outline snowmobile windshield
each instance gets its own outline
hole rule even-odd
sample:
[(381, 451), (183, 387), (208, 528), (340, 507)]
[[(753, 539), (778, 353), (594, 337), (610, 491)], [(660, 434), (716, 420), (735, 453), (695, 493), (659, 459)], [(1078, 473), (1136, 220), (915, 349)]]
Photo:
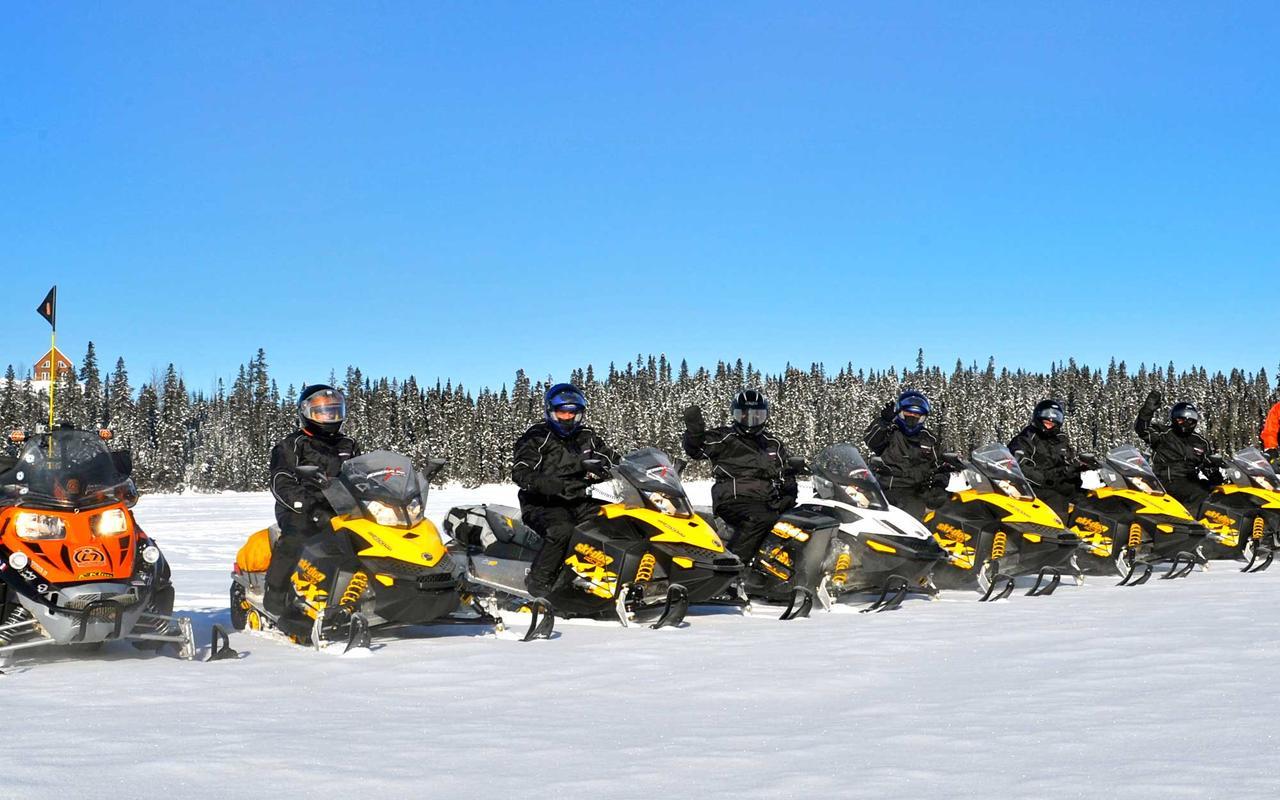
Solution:
[(124, 501), (132, 503), (136, 498), (136, 490), (125, 466), (115, 458), (97, 433), (58, 428), (53, 433), (36, 435), (25, 444), (14, 467), (5, 474), (5, 502), (15, 502), (19, 505), (64, 509), (87, 509)]
[(1028, 480), (1025, 476), (1012, 453), (1004, 445), (992, 444), (974, 450), (971, 454), (971, 462), (975, 470), (990, 483), (994, 490), (1013, 498), (1025, 500), (1034, 499), (1035, 495)]
[(408, 457), (391, 451), (379, 450), (353, 458), (343, 463), (339, 476), (328, 484), (323, 493), (336, 514), (371, 519), (381, 525), (392, 527), (411, 527), (421, 523), (428, 490), (427, 482), (416, 469)]
[(671, 516), (688, 517), (693, 514), (677, 470), (666, 453), (656, 448), (648, 447), (626, 454), (615, 469), (615, 477), (619, 479), (622, 502), (632, 507), (646, 507)]
[(880, 485), (866, 463), (857, 447), (849, 443), (841, 443), (830, 446), (819, 453), (813, 461), (813, 480), (814, 490), (818, 497), (865, 509), (888, 510), (888, 503)]
[(1233, 456), (1230, 476), (1236, 485), (1273, 491), (1280, 490), (1280, 480), (1266, 456), (1254, 446), (1237, 451)]
[(1165, 493), (1163, 486), (1157, 478), (1146, 459), (1138, 449), (1130, 445), (1126, 445), (1113, 448), (1107, 452), (1104, 467), (1098, 472), (1101, 478), (1109, 487), (1117, 489), (1132, 489), (1148, 494), (1157, 495)]

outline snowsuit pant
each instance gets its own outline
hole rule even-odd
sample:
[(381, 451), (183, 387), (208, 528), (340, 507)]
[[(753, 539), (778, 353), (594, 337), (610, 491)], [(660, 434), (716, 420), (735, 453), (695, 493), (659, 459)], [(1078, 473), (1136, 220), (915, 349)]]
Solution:
[(1198, 517), (1201, 504), (1210, 494), (1212, 485), (1208, 480), (1175, 477), (1162, 480), (1167, 492), (1184, 505), (1191, 514)]
[(524, 504), (521, 510), (522, 522), (542, 536), (543, 542), (530, 567), (526, 583), (530, 591), (536, 595), (545, 594), (554, 582), (565, 559), (568, 545), (577, 525), (598, 515), (602, 502), (586, 498), (557, 505), (544, 505)]
[(936, 509), (946, 502), (948, 495), (944, 490), (934, 487), (927, 488), (922, 491), (897, 487), (884, 489), (886, 498), (890, 504), (899, 508), (918, 519), (922, 519), (929, 508)]
[(269, 613), (280, 617), (290, 605), (288, 601), (290, 591), (291, 577), (306, 543), (312, 533), (290, 529), (283, 529), (272, 550), (270, 562), (265, 577), (264, 605)]
[(729, 544), (729, 550), (747, 566), (752, 565), (763, 540), (777, 522), (781, 514), (769, 503), (758, 501), (733, 501), (722, 503), (715, 508), (715, 514), (723, 519), (734, 531), (733, 539)]

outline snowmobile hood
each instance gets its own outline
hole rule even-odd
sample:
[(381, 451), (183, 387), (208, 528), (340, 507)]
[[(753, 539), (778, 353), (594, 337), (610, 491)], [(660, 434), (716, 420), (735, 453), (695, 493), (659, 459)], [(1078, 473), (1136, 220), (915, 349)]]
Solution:
[(1280, 509), (1280, 491), (1270, 491), (1254, 487), (1244, 487), (1228, 484), (1215, 487), (1215, 491), (1225, 495), (1243, 494), (1255, 498), (1261, 509)]
[(804, 504), (829, 508), (838, 513), (841, 532), (853, 535), (873, 535), (929, 541), (933, 539), (932, 534), (920, 521), (901, 510), (891, 506), (885, 510), (868, 509), (821, 498), (807, 499)]
[(1130, 501), (1136, 506), (1134, 513), (1149, 515), (1163, 515), (1173, 517), (1182, 521), (1194, 522), (1195, 520), (1183, 505), (1169, 494), (1151, 494), (1133, 489), (1117, 489), (1107, 486), (1103, 486), (1091, 491), (1097, 498), (1102, 499), (1117, 497)]
[(22, 553), (30, 560), (27, 569), (35, 572), (44, 583), (57, 584), (96, 580), (128, 580), (134, 575), (139, 535), (132, 516), (123, 502), (82, 512), (42, 508), (10, 507), (0, 509), (0, 555), (7, 561), (10, 553)]
[(365, 547), (357, 550), (357, 555), (363, 558), (387, 558), (418, 565), (430, 567), (438, 565), (447, 551), (437, 529), (431, 521), (425, 520), (410, 528), (384, 526), (363, 517), (350, 518), (345, 517), (334, 517), (333, 528), (339, 531), (346, 530), (363, 541)]
[(1042, 501), (1038, 499), (1029, 500), (1011, 497), (997, 492), (983, 492), (972, 488), (955, 494), (960, 502), (967, 503), (977, 501), (985, 502), (1004, 512), (1005, 516), (1001, 517), (1001, 521), (1012, 524), (1023, 523), (1059, 529), (1064, 529), (1063, 522), (1056, 512)]
[(717, 553), (724, 552), (724, 545), (712, 526), (696, 514), (686, 518), (667, 515), (647, 508), (636, 508), (623, 503), (614, 503), (602, 507), (601, 514), (610, 520), (625, 517), (633, 518), (657, 532), (649, 537), (652, 542), (683, 544)]

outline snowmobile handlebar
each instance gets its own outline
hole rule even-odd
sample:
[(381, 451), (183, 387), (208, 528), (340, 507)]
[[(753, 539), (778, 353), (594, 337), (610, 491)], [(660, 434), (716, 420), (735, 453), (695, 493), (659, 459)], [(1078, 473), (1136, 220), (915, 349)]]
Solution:
[(954, 452), (947, 452), (940, 455), (939, 472), (955, 472), (962, 471), (965, 467), (964, 461), (958, 453)]
[(328, 486), (330, 482), (330, 478), (326, 475), (320, 466), (312, 465), (301, 465), (295, 468), (295, 473), (301, 481), (305, 482), (322, 489)]

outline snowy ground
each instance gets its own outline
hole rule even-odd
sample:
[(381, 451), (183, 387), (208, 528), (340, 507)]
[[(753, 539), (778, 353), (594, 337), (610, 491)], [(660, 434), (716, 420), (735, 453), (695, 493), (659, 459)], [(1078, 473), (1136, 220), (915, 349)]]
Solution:
[[(1271, 674), (1280, 661), (1280, 570), (1245, 576), (1224, 562), (1205, 574), (1125, 590), (1101, 579), (1053, 595), (980, 605), (969, 594), (948, 594), (938, 602), (914, 601), (889, 614), (832, 613), (790, 623), (733, 614), (691, 615), (686, 628), (658, 631), (562, 622), (554, 640), (523, 644), (460, 628), (380, 640), (367, 658), (345, 658), (233, 634), (243, 659), (206, 664), (140, 655), (126, 644), (83, 659), (24, 662), (0, 675), (0, 708), (9, 724), (1, 797), (243, 797), (267, 792), (324, 797), (572, 798), (789, 797), (1275, 797), (1280, 791), (1273, 752), (1279, 742), (1280, 690)], [(255, 495), (144, 497), (135, 511), (173, 563), (180, 608), (194, 618), (202, 646), (212, 622), (226, 622), (227, 570), (244, 535), (271, 520), (271, 498)], [(435, 491), (429, 512), (437, 522), (454, 502), (513, 501), (511, 487)]]

